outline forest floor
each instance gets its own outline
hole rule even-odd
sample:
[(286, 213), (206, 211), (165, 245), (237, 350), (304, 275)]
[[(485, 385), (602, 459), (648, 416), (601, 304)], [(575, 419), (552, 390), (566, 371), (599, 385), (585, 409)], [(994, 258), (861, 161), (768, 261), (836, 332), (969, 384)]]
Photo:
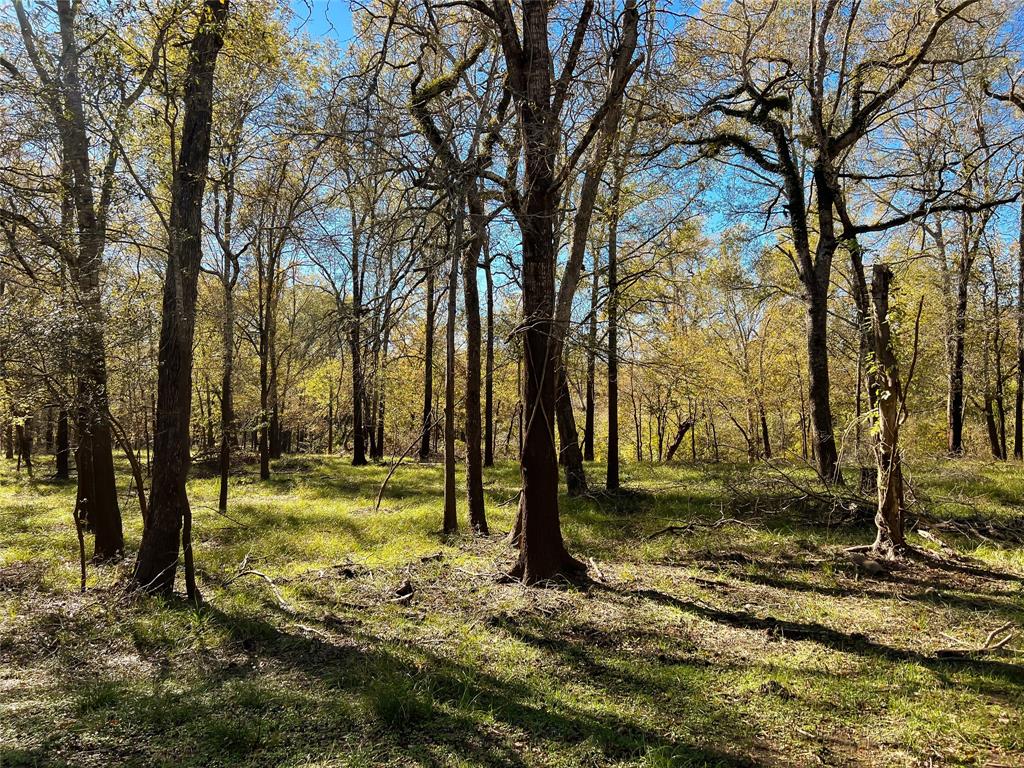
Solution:
[[(216, 479), (194, 479), (189, 488), (195, 512), (196, 559), (205, 607), (126, 594), (118, 587), (131, 563), (89, 570), (88, 592), (78, 594), (77, 541), (71, 523), (73, 485), (17, 475), (12, 464), (0, 461), (0, 766), (672, 766), (1024, 766), (1024, 511), (1024, 473), (1019, 466), (945, 461), (916, 468), (916, 510), (930, 519), (911, 541), (932, 555), (889, 571), (844, 550), (872, 540), (871, 522), (840, 505), (800, 493), (779, 471), (765, 466), (625, 466), (624, 493), (562, 502), (563, 524), (570, 549), (591, 565), (589, 583), (536, 590), (500, 580), (514, 556), (501, 537), (513, 520), (519, 473), (510, 463), (486, 472), (491, 537), (440, 536), (440, 466), (400, 467), (376, 511), (373, 503), (387, 467), (352, 468), (338, 458), (296, 457), (277, 462), (273, 480), (262, 483), (249, 471), (234, 480), (228, 517), (215, 512)], [(129, 553), (137, 548), (140, 527), (133, 495), (122, 489)], [(991, 630), (1019, 633), (1002, 647), (979, 652)]]

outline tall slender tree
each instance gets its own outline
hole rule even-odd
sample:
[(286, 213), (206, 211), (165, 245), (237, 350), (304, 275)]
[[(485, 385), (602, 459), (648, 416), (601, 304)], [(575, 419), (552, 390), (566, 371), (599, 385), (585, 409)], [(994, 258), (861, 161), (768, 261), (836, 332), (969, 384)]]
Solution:
[(159, 354), (158, 392), (154, 451), (154, 465), (149, 512), (133, 574), (133, 582), (143, 591), (168, 594), (173, 591), (179, 557), (183, 550), (187, 593), (192, 601), (200, 600), (194, 576), (191, 534), (191, 512), (186, 487), (190, 463), (190, 427), (192, 384), (193, 343), (198, 278), (202, 259), (201, 214), (209, 161), (213, 105), (215, 65), (221, 48), (228, 15), (228, 0), (203, 0), (199, 9), (196, 29), (189, 46), (183, 89), (183, 117), (180, 148), (173, 176), (169, 222), (168, 262), (165, 275)]

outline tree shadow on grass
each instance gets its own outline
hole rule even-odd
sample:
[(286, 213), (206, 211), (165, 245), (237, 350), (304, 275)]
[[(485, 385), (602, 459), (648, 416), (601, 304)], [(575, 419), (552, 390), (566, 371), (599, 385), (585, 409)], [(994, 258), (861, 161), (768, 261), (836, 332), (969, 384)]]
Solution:
[(999, 596), (974, 594), (967, 595), (935, 588), (935, 584), (901, 575), (892, 574), (885, 581), (915, 587), (914, 591), (896, 593), (881, 589), (867, 588), (863, 586), (830, 586), (764, 573), (753, 573), (741, 571), (733, 571), (728, 575), (732, 578), (776, 589), (818, 594), (836, 598), (869, 598), (886, 600), (896, 598), (926, 603), (939, 607), (953, 607), (964, 610), (1001, 612), (1009, 617), (1019, 616), (1024, 610), (1011, 594)]
[[(674, 608), (713, 622), (741, 629), (767, 632), (769, 636), (781, 640), (811, 641), (835, 650), (875, 656), (898, 662), (916, 663), (937, 673), (945, 674), (955, 670), (971, 674), (979, 685), (986, 680), (996, 680), (1024, 691), (1024, 666), (992, 658), (968, 657), (955, 660), (941, 659), (914, 649), (898, 648), (873, 640), (864, 633), (841, 631), (820, 623), (779, 619), (772, 616), (759, 617), (744, 610), (727, 610), (670, 595), (654, 589), (623, 591), (602, 585), (606, 591), (618, 595), (620, 599), (643, 599)], [(993, 687), (1000, 696), (1006, 694), (1006, 687)]]
[[(545, 652), (568, 661), (570, 675), (596, 691), (593, 708), (521, 679), (506, 679), (419, 641), (385, 640), (350, 623), (341, 624), (264, 605), (256, 612), (206, 605), (197, 613), (185, 600), (136, 605), (132, 610), (160, 609), (163, 622), (208, 627), (219, 640), (208, 653), (203, 634), (188, 642), (193, 646), (182, 658), (176, 632), (142, 650), (152, 672), (127, 675), (104, 663), (85, 663), (78, 652), (54, 656), (60, 694), (71, 710), (62, 714), (69, 726), (49, 735), (44, 721), (53, 710), (37, 712), (38, 723), (17, 722), (15, 728), (43, 736), (0, 752), (0, 765), (58, 766), (68, 752), (132, 765), (261, 766), (296, 760), (301, 755), (330, 764), (447, 766), (455, 756), (472, 765), (521, 768), (546, 762), (546, 755), (593, 766), (629, 761), (647, 765), (740, 767), (759, 764), (742, 753), (742, 744), (729, 753), (687, 741), (608, 707), (608, 701), (653, 693), (643, 679), (588, 663), (578, 642), (560, 651), (556, 643)], [(698, 689), (682, 691), (708, 719), (728, 719)]]
[[(535, 745), (570, 749), (588, 743), (606, 759), (617, 760), (642, 757), (655, 750), (673, 765), (745, 766), (755, 764), (739, 756), (721, 754), (656, 733), (630, 720), (604, 711), (587, 711), (564, 703), (539, 700), (538, 691), (521, 681), (502, 680), (475, 667), (445, 657), (413, 641), (395, 648), (371, 635), (350, 630), (342, 645), (313, 633), (294, 634), (264, 622), (258, 633), (263, 639), (255, 653), (304, 674), (317, 675), (337, 693), (362, 695), (384, 729), (381, 735), (397, 755), (411, 756), (410, 747), (426, 740), (433, 746), (443, 746), (481, 765), (525, 766), (520, 739), (524, 735)], [(253, 630), (251, 618), (242, 626), (230, 615), (208, 606), (205, 611), (241, 642)], [(442, 763), (423, 754), (420, 764), (434, 766)], [(585, 665), (575, 665), (581, 673), (589, 672)]]

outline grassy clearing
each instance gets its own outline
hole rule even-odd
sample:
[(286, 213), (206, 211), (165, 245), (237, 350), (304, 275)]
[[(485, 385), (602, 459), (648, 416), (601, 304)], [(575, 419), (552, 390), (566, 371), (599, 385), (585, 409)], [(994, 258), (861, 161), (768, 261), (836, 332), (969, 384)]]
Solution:
[[(73, 487), (17, 477), (8, 463), (0, 468), (0, 766), (601, 766), (1024, 765), (1024, 668), (1012, 647), (970, 660), (938, 661), (934, 651), (957, 643), (981, 644), (989, 630), (1009, 621), (1024, 628), (1024, 553), (992, 536), (942, 535), (966, 559), (914, 564), (876, 579), (843, 554), (843, 547), (871, 540), (871, 528), (785, 501), (771, 470), (628, 466), (624, 495), (563, 502), (563, 522), (571, 550), (597, 564), (588, 587), (538, 590), (498, 582), (513, 555), (499, 537), (439, 536), (441, 468), (404, 466), (392, 480), (380, 512), (372, 506), (386, 467), (352, 468), (334, 458), (306, 457), (282, 461), (267, 484), (247, 475), (235, 481), (229, 519), (216, 513), (216, 480), (196, 479), (191, 485), (204, 609), (124, 595), (115, 587), (128, 565), (91, 571), (88, 594), (77, 595), (76, 545), (70, 518)], [(1019, 524), (1024, 475), (1017, 466), (942, 462), (915, 476), (919, 504), (934, 516)], [(488, 515), (496, 532), (510, 527), (518, 481), (516, 467), (506, 464), (487, 473)], [(126, 494), (124, 505), (130, 550), (139, 542), (138, 515)], [(394, 589), (407, 578), (416, 589), (411, 601), (395, 602)], [(275, 583), (250, 575), (231, 580), (243, 562)], [(666, 526), (690, 524), (690, 529), (650, 536)]]

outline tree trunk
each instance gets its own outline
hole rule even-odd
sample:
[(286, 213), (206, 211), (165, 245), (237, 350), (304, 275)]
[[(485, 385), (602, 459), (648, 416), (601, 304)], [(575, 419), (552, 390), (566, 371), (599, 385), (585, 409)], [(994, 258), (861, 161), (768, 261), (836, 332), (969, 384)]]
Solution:
[(73, 367), (77, 377), (76, 396), (76, 425), (79, 433), (77, 511), (95, 533), (94, 560), (101, 561), (117, 559), (123, 555), (122, 521), (118, 504), (113, 462), (113, 443), (110, 430), (101, 279), (105, 230), (102, 206), (98, 211), (94, 194), (89, 142), (79, 67), (79, 46), (74, 27), (77, 8), (70, 0), (56, 2), (62, 48), (60, 62), (63, 92), (62, 115), (57, 116), (62, 142), (66, 175), (74, 203), (78, 240), (77, 260), (70, 268), (77, 286), (79, 328)]
[(608, 237), (608, 264), (607, 268), (608, 284), (608, 329), (607, 333), (608, 355), (608, 413), (606, 487), (610, 492), (619, 489), (619, 438), (618, 415), (618, 351), (617, 347), (618, 325), (617, 241), (618, 221), (613, 209), (613, 213), (609, 222)]
[(668, 449), (665, 459), (665, 463), (670, 463), (673, 459), (688, 431), (693, 427), (693, 422), (689, 420), (679, 422), (677, 432), (673, 440)]
[(268, 341), (266, 323), (261, 323), (259, 344), (260, 350), (259, 358), (260, 378), (260, 399), (259, 448), (260, 480), (270, 480), (270, 433), (271, 429), (270, 412), (270, 391), (269, 358), (267, 350)]
[(1015, 459), (1019, 460), (1024, 459), (1024, 202), (1022, 202), (1019, 223), (1018, 250), (1017, 322), (1017, 361), (1013, 450)]
[(154, 462), (149, 513), (133, 575), (134, 582), (144, 591), (167, 594), (173, 591), (179, 555), (179, 543), (183, 549), (187, 593), (193, 601), (200, 600), (194, 579), (191, 537), (191, 513), (186, 488), (190, 460), (189, 431), (192, 386), (191, 378), (197, 285), (201, 262), (202, 228), (201, 213), (209, 160), (214, 72), (228, 10), (227, 0), (205, 0), (201, 7), (199, 23), (191, 43), (183, 88), (184, 114), (180, 150), (171, 191), (168, 256), (164, 285), (158, 375), (157, 424), (155, 431)]
[[(558, 504), (558, 465), (555, 441), (555, 374), (559, 361), (550, 340), (554, 331), (555, 225), (559, 200), (554, 173), (558, 143), (551, 108), (553, 62), (548, 41), (548, 5), (532, 2), (523, 6), (521, 59), (515, 63), (522, 67), (517, 104), (524, 146), (523, 199), (517, 215), (522, 237), (524, 405), (521, 465), (522, 498), (519, 558), (511, 574), (529, 585), (582, 569), (565, 549), (560, 528)], [(516, 31), (509, 6), (503, 6), (503, 42), (508, 60), (520, 46), (508, 40)]]
[[(962, 267), (959, 274), (950, 347), (950, 367), (948, 380), (947, 407), (948, 440), (947, 447), (950, 455), (959, 456), (964, 453), (963, 434), (965, 340), (968, 292), (969, 267)], [(969, 259), (965, 256), (962, 263), (967, 263)]]
[[(444, 473), (443, 532), (449, 534), (457, 532), (458, 527), (456, 493), (455, 416), (455, 339), (456, 305), (459, 260), (458, 248), (451, 254), (448, 282), (446, 328), (445, 387), (444, 420)], [(456, 216), (456, 228), (461, 228), (462, 224), (461, 210)], [(455, 239), (457, 246), (461, 243), (461, 237), (457, 233)], [(461, 200), (457, 203), (461, 207)]]
[(361, 354), (361, 292), (359, 288), (360, 280), (357, 267), (358, 259), (353, 255), (353, 285), (352, 316), (349, 334), (350, 353), (352, 366), (352, 421), (353, 449), (352, 466), (363, 466), (367, 464), (362, 406), (364, 394), (364, 385)]
[(421, 441), (419, 451), (419, 461), (424, 462), (429, 459), (431, 446), (430, 442), (433, 417), (433, 368), (435, 321), (436, 310), (434, 293), (435, 289), (435, 278), (433, 264), (428, 269), (426, 283), (426, 313), (425, 336), (424, 365), (424, 381)]
[(383, 389), (382, 369), (378, 373), (376, 419), (375, 417), (376, 436), (374, 443), (373, 457), (375, 461), (382, 462), (384, 454), (385, 426), (385, 417), (386, 399)]
[(878, 505), (875, 520), (878, 532), (873, 547), (876, 552), (888, 556), (899, 555), (906, 550), (904, 527), (905, 506), (901, 456), (898, 443), (900, 425), (903, 418), (904, 399), (896, 356), (893, 349), (889, 319), (889, 297), (892, 272), (886, 265), (874, 265), (872, 273), (871, 293), (873, 314), (872, 326), (876, 369), (874, 374), (879, 395), (875, 451), (878, 477)]
[(759, 416), (762, 439), (762, 445), (763, 457), (767, 460), (772, 459), (772, 450), (770, 440), (769, 428), (765, 411), (763, 405), (758, 404)]
[(64, 480), (69, 479), (69, 458), (70, 454), (69, 443), (69, 422), (67, 410), (61, 405), (58, 415), (56, 438), (55, 465), (55, 479)]
[[(221, 388), (221, 434), (219, 467), (220, 471), (219, 509), (222, 513), (227, 511), (229, 484), (231, 437), (234, 427), (232, 380), (234, 343), (234, 307), (233, 286), (227, 271), (231, 269), (231, 260), (229, 256), (224, 261), (225, 272), (223, 288), (224, 310), (222, 333), (222, 344), (223, 366)], [(261, 461), (261, 475), (264, 466)]]
[[(470, 239), (463, 251), (463, 291), (466, 332), (465, 436), (466, 452), (466, 473), (468, 512), (470, 527), (478, 533), (484, 535), (488, 534), (483, 489), (481, 433), (481, 347), (482, 341), (477, 271), (486, 233), (487, 221), (482, 200), (474, 187), (470, 188), (466, 197), (469, 214)], [(476, 181), (470, 181), (468, 185), (475, 185)]]
[(809, 398), (811, 422), (813, 429), (814, 449), (819, 471), (827, 482), (842, 482), (838, 460), (838, 453), (833, 428), (833, 421), (830, 403), (830, 386), (827, 341), (827, 285), (817, 285), (813, 292), (808, 290), (807, 338), (809, 373)]
[(999, 460), (1004, 458), (1001, 452), (998, 429), (994, 405), (994, 398), (990, 393), (986, 393), (984, 399), (983, 409), (985, 417), (987, 434), (989, 442), (991, 455), (994, 459)]
[(326, 451), (327, 455), (333, 455), (334, 437), (334, 412), (333, 383), (329, 390), (329, 396), (327, 422), (327, 440)]
[(23, 461), (28, 475), (30, 478), (33, 472), (32, 457), (32, 439), (31, 435), (30, 418), (25, 418), (19, 420), (16, 426), (16, 437), (18, 445), (18, 468)]
[(597, 306), (599, 299), (599, 282), (600, 260), (599, 251), (595, 248), (593, 258), (594, 262), (591, 283), (591, 304), (589, 317), (586, 354), (587, 358), (585, 392), (585, 418), (583, 444), (583, 461), (594, 461), (595, 455), (594, 449), (595, 435), (595, 386), (596, 364), (597, 328)]
[(558, 365), (556, 376), (556, 416), (560, 443), (559, 460), (564, 468), (567, 492), (570, 497), (576, 497), (585, 494), (587, 490), (587, 483), (582, 454), (578, 440), (578, 436), (570, 391), (568, 385), (564, 361)]
[(486, 251), (484, 261), (486, 292), (486, 339), (484, 393), (485, 402), (484, 407), (484, 450), (483, 467), (491, 467), (494, 463), (494, 421), (495, 417), (493, 402), (494, 367), (494, 292), (492, 268), (492, 256)]

